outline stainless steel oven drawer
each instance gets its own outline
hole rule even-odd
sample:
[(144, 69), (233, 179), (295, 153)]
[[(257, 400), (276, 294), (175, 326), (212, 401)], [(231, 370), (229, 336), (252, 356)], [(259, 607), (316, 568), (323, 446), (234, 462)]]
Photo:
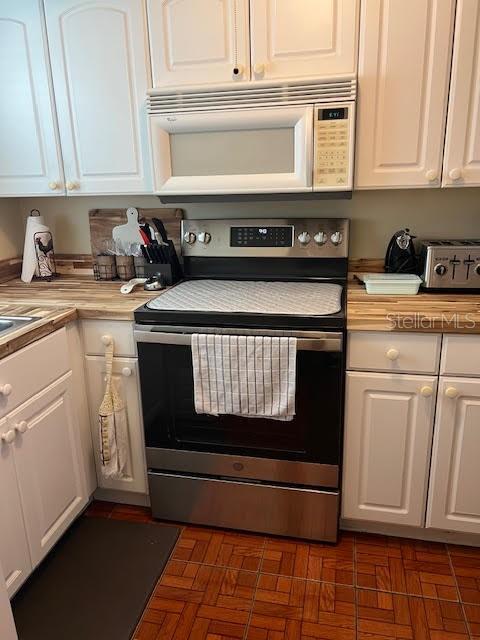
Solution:
[(180, 475), (157, 472), (148, 472), (152, 512), (154, 517), (162, 519), (295, 537), (335, 542), (337, 537), (337, 527), (339, 504), (339, 492), (299, 488)]

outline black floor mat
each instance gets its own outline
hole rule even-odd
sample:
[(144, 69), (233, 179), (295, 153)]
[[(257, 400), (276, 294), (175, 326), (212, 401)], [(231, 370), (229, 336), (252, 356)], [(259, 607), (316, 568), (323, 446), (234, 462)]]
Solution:
[(176, 527), (93, 517), (83, 517), (77, 521), (14, 598), (12, 604), (19, 640), (130, 640), (151, 593), (167, 561), (179, 533)]

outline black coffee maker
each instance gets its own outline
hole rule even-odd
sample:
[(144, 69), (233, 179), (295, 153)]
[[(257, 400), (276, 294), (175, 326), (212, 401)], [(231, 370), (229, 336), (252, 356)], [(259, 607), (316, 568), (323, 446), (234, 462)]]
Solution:
[(398, 231), (393, 235), (388, 245), (385, 260), (385, 272), (390, 273), (406, 273), (413, 274), (417, 273), (417, 261), (413, 242), (414, 236), (410, 234), (410, 230), (408, 228)]

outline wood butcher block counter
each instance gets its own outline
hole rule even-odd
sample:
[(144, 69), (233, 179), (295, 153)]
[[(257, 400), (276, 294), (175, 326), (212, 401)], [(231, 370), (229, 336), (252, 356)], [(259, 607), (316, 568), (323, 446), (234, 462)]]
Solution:
[(159, 295), (159, 292), (146, 292), (141, 288), (130, 294), (124, 295), (120, 293), (121, 282), (95, 282), (91, 276), (62, 276), (50, 282), (37, 281), (27, 284), (17, 279), (0, 284), (0, 315), (19, 316), (29, 316), (39, 318), (34, 322), (30, 323), (14, 331), (0, 334), (0, 359), (15, 352), (34, 341), (47, 335), (77, 318), (87, 319), (123, 320), (132, 322), (134, 310), (149, 300)]
[(480, 333), (480, 295), (467, 293), (421, 293), (410, 296), (399, 296), (371, 295), (367, 294), (363, 285), (355, 282), (349, 282), (347, 297), (347, 329), (353, 331), (401, 331), (455, 333)]

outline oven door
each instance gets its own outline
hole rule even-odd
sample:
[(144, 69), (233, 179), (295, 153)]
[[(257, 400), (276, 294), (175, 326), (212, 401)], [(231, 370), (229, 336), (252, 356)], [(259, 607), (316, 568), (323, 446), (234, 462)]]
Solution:
[(313, 105), (304, 106), (259, 108), (166, 115), (159, 114), (150, 116), (150, 133), (153, 158), (155, 192), (161, 195), (296, 192), (312, 191), (313, 169)]
[[(149, 468), (173, 469), (186, 472), (213, 473), (219, 476), (228, 475), (311, 485), (337, 487), (342, 425), (343, 387), (343, 334), (338, 332), (295, 332), (297, 339), (296, 414), (293, 420), (288, 422), (266, 419), (228, 415), (215, 416), (195, 413), (194, 401), (191, 337), (192, 331), (207, 332), (203, 329), (185, 328), (186, 333), (137, 326), (135, 333), (138, 351), (147, 460)], [(274, 331), (229, 329), (228, 334), (243, 334), (280, 335)]]

